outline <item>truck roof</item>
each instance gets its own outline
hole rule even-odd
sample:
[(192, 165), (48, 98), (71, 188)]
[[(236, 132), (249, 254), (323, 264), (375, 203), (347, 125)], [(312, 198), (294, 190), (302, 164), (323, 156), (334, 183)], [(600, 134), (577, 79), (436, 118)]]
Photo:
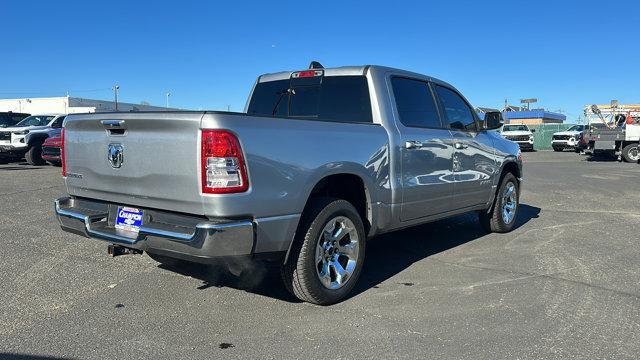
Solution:
[[(363, 65), (359, 66), (348, 66), (318, 69), (319, 70), (323, 70), (325, 76), (359, 76), (366, 75), (367, 71), (375, 75), (391, 72), (395, 74), (415, 78), (419, 78), (452, 87), (453, 86), (439, 79), (429, 76), (405, 70), (389, 67), (377, 65)], [(258, 78), (258, 82), (265, 82), (290, 79), (293, 72), (302, 71), (307, 69), (287, 71), (263, 74)]]

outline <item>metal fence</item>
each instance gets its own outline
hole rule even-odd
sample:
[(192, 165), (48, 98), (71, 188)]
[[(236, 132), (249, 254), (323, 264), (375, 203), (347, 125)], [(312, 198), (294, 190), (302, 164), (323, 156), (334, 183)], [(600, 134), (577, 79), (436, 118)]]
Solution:
[(551, 144), (552, 138), (553, 133), (566, 130), (574, 124), (561, 123), (563, 124), (548, 124), (532, 125), (528, 125), (531, 130), (535, 129), (534, 136), (534, 150), (552, 150)]

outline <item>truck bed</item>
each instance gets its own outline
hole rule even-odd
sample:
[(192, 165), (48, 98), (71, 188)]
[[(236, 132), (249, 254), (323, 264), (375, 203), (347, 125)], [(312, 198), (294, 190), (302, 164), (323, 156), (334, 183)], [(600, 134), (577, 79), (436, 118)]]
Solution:
[[(388, 189), (388, 135), (382, 126), (373, 124), (346, 123), (253, 116), (240, 113), (216, 112), (141, 112), (137, 113), (107, 113), (70, 115), (65, 122), (65, 138), (67, 173), (66, 184), (69, 195), (102, 200), (134, 206), (169, 210), (213, 218), (278, 216), (300, 213), (311, 187), (319, 180), (316, 176), (333, 172), (349, 172), (377, 181), (366, 186)], [(238, 136), (246, 161), (250, 187), (247, 192), (235, 194), (203, 194), (200, 189), (200, 129), (227, 129)], [(116, 169), (110, 164), (107, 154), (110, 144), (117, 144), (123, 147), (123, 165)], [(123, 126), (116, 132), (104, 125), (114, 121), (121, 122)], [(390, 202), (390, 189), (384, 199), (375, 199)]]

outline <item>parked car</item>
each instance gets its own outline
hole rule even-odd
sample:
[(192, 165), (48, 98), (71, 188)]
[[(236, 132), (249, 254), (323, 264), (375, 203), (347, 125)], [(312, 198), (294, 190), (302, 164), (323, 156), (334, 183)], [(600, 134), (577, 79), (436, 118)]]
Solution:
[(353, 288), (362, 269), (368, 239), (376, 235), (468, 212), (476, 212), (485, 230), (508, 233), (514, 226), (518, 212), (522, 167), (520, 149), (491, 130), (501, 126), (499, 113), (480, 121), (466, 99), (453, 86), (432, 77), (387, 67), (365, 66), (324, 69), (316, 63), (308, 70), (267, 74), (258, 77), (244, 113), (214, 111), (80, 114), (67, 116), (63, 133), (62, 170), (69, 195), (55, 200), (55, 212), (63, 230), (107, 242), (111, 255), (146, 252), (155, 260), (173, 264), (176, 259), (203, 262), (234, 258), (278, 261), (285, 286), (299, 299), (318, 304), (331, 304), (345, 298)]
[(52, 129), (61, 128), (66, 115), (54, 114), (48, 115), (34, 115), (25, 118), (13, 126), (0, 129), (0, 153), (5, 157), (22, 160), (23, 156), (30, 165), (44, 165), (45, 161), (41, 158), (42, 152), (42, 145), (45, 139), (49, 137), (49, 133)]
[(5, 128), (10, 127), (15, 125), (25, 118), (29, 116), (30, 116), (30, 114), (24, 113), (4, 112), (0, 112), (0, 128)]
[(566, 149), (570, 149), (576, 151), (580, 149), (579, 142), (581, 137), (583, 139), (584, 132), (589, 125), (574, 125), (563, 131), (554, 133), (552, 137), (552, 142), (551, 144), (554, 151), (562, 151)]
[(505, 138), (518, 144), (521, 149), (525, 151), (534, 151), (534, 134), (533, 136), (534, 129), (529, 129), (527, 125), (521, 124), (513, 125), (504, 125), (500, 131), (501, 135)]
[(49, 137), (43, 142), (42, 147), (42, 159), (51, 165), (56, 166), (61, 166), (61, 135), (61, 129), (55, 129), (49, 133)]

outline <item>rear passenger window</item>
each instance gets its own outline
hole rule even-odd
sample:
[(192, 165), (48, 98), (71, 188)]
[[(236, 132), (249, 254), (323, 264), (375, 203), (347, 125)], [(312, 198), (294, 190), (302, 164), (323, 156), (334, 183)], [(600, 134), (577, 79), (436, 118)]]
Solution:
[(397, 109), (400, 118), (400, 122), (406, 126), (413, 127), (442, 128), (442, 127), (430, 88), (426, 82), (404, 78), (394, 77), (391, 81)]
[(444, 87), (436, 85), (435, 90), (439, 99), (441, 107), (449, 124), (450, 128), (458, 130), (465, 130), (476, 131), (477, 129), (475, 119), (471, 109), (467, 104), (456, 92)]

